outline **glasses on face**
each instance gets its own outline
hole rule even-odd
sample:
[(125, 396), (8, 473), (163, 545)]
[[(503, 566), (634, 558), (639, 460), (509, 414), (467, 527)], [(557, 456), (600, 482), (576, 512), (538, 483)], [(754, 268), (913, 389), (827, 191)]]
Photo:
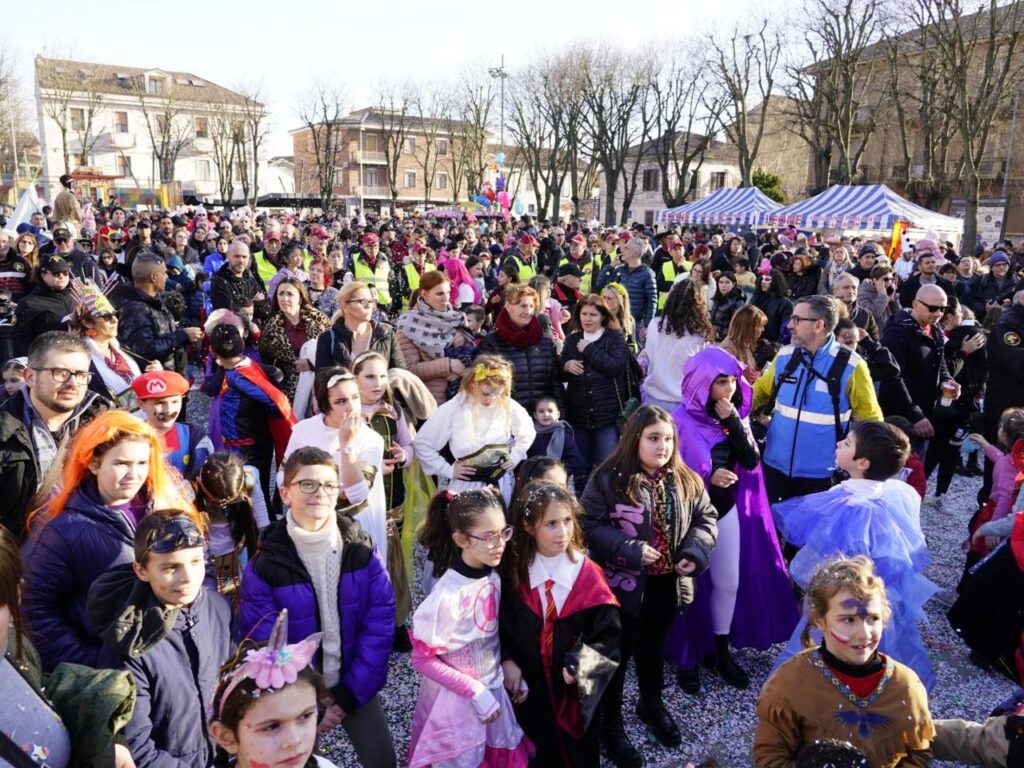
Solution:
[(73, 376), (74, 382), (78, 385), (84, 385), (88, 384), (93, 375), (91, 371), (73, 371), (69, 369), (56, 367), (34, 369), (38, 371), (49, 371), (53, 380), (56, 384), (63, 384), (69, 381)]
[(314, 495), (322, 488), (327, 495), (334, 495), (338, 493), (340, 489), (339, 483), (330, 481), (322, 483), (314, 480), (304, 479), (305, 480), (294, 481), (289, 485), (297, 486), (304, 495)]
[(376, 304), (375, 300), (371, 298), (365, 299), (352, 299), (345, 302), (348, 304), (356, 304), (361, 306), (367, 308), (371, 307)]
[(107, 322), (116, 321), (118, 317), (116, 313), (112, 312), (110, 313), (104, 313), (96, 316), (95, 319), (102, 320)]
[(943, 312), (947, 309), (946, 305), (932, 305), (922, 301), (918, 300), (918, 303), (924, 307), (931, 313), (936, 313)]
[(884, 277), (883, 279), (882, 277), (883, 283), (887, 283), (891, 284), (893, 282), (893, 278), (891, 277)]
[(199, 529), (193, 521), (187, 518), (174, 518), (164, 523), (147, 547), (145, 551), (160, 554), (168, 554), (183, 549), (200, 547), (205, 544), (205, 540)]
[(793, 315), (791, 315), (789, 322), (792, 323), (797, 323), (805, 321), (812, 322), (816, 322), (819, 318), (808, 317), (804, 317)]
[(482, 536), (466, 533), (465, 535), (472, 539), (483, 542), (489, 550), (494, 550), (500, 543), (506, 543), (511, 539), (513, 531), (512, 526), (507, 526), (499, 532), (490, 532)]

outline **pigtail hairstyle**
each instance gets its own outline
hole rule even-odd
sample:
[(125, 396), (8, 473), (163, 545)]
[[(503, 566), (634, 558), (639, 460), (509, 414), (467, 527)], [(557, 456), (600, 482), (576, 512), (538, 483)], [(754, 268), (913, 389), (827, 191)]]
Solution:
[(210, 455), (203, 464), (193, 481), (197, 508), (204, 514), (207, 524), (225, 521), (229, 524), (232, 539), (237, 545), (243, 542), (250, 558), (255, 555), (258, 536), (252, 508), (252, 495), (253, 489), (242, 459), (238, 454), (227, 451), (220, 451)]
[(855, 557), (840, 557), (824, 562), (815, 572), (808, 586), (805, 598), (807, 614), (807, 622), (801, 634), (801, 642), (804, 647), (813, 647), (810, 631), (815, 621), (826, 617), (831, 599), (843, 589), (847, 589), (859, 600), (869, 600), (877, 595), (881, 598), (883, 607), (882, 614), (883, 623), (888, 624), (892, 614), (891, 604), (886, 594), (884, 581), (876, 572), (873, 561), (865, 555), (859, 555)]
[(573, 532), (567, 551), (569, 557), (574, 563), (585, 550), (582, 531), (579, 522), (582, 511), (579, 501), (565, 488), (554, 483), (543, 481), (532, 481), (524, 487), (517, 503), (509, 509), (513, 533), (511, 542), (513, 557), (504, 559), (508, 564), (505, 574), (510, 577), (514, 587), (518, 587), (519, 583), (529, 583), (529, 569), (538, 551), (535, 536), (526, 528), (539, 526), (546, 517), (548, 508), (553, 504), (561, 504), (570, 509), (573, 516)]
[(458, 548), (451, 536), (456, 532), (467, 533), (478, 515), (490, 509), (497, 509), (507, 518), (504, 503), (496, 488), (489, 486), (482, 489), (466, 491), (454, 494), (446, 490), (436, 492), (429, 505), (424, 523), (419, 535), (420, 544), (426, 549), (433, 566), (432, 577), (439, 578), (447, 570), (458, 553)]

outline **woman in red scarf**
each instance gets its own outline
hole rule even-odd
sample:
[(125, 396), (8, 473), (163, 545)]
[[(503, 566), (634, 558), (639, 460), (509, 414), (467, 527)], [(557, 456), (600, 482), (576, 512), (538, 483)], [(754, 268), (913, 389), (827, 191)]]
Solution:
[(541, 397), (552, 397), (562, 409), (564, 389), (560, 381), (556, 348), (549, 328), (542, 325), (537, 315), (540, 308), (538, 295), (534, 289), (524, 285), (516, 285), (508, 289), (505, 305), (498, 313), (494, 330), (483, 339), (478, 348), (478, 354), (497, 354), (508, 360), (514, 370), (512, 398), (532, 414), (534, 403)]

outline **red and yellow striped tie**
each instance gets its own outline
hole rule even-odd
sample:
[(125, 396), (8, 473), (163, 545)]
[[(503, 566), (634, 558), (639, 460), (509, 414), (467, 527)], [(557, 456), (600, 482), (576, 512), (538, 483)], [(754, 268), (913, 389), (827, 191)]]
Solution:
[(548, 656), (552, 655), (553, 649), (553, 624), (558, 615), (552, 591), (555, 581), (551, 579), (547, 579), (544, 584), (544, 590), (547, 602), (546, 603), (544, 618), (544, 625), (542, 635), (542, 654)]

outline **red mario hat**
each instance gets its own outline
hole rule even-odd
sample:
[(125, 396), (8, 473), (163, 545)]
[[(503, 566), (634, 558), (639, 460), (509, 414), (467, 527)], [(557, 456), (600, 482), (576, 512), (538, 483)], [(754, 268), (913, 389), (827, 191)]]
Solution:
[(183, 396), (188, 392), (189, 386), (188, 381), (178, 373), (171, 371), (152, 371), (144, 374), (133, 381), (131, 387), (139, 400), (156, 399), (174, 396)]

